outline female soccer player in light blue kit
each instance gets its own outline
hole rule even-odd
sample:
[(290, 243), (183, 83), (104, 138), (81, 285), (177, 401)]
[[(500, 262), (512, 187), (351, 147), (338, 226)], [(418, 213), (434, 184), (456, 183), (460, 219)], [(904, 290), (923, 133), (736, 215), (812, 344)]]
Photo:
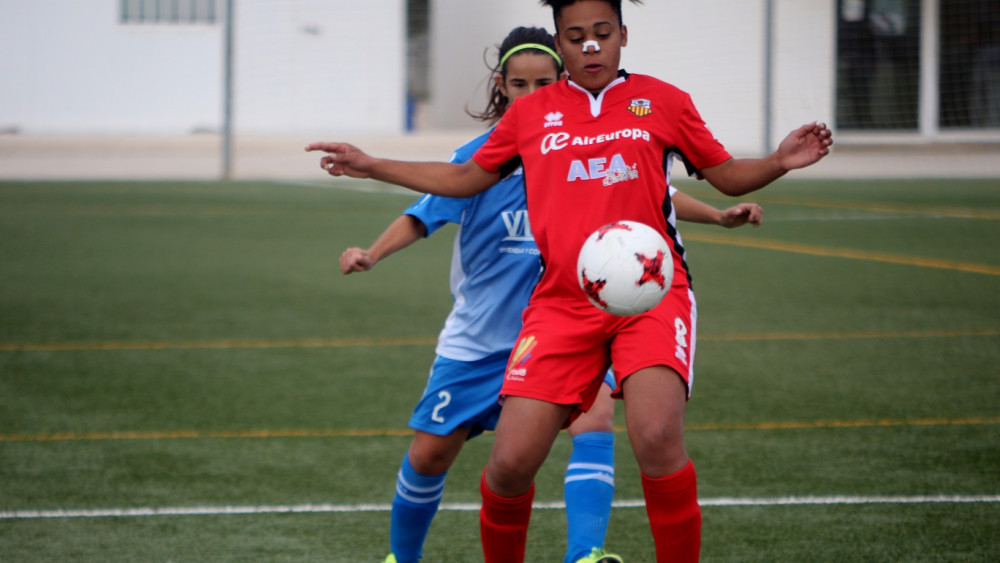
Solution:
[[(521, 315), (542, 269), (527, 213), (522, 170), (514, 163), (500, 182), (479, 195), (464, 199), (424, 195), (388, 227), (368, 249), (347, 248), (339, 260), (343, 274), (370, 270), (378, 261), (453, 222), (458, 225), (451, 266), (450, 288), (455, 302), (437, 341), (436, 356), (422, 397), (408, 423), (416, 432), (399, 470), (392, 507), (389, 562), (408, 563), (420, 561), (424, 540), (443, 494), (445, 477), (466, 440), (496, 426), (500, 408), (498, 397), (506, 365), (521, 327)], [(621, 563), (621, 557), (602, 551), (614, 490), (613, 400), (606, 385), (592, 409), (568, 427), (574, 444), (564, 483), (568, 529), (567, 563)], [(501, 45), (489, 104), (485, 112), (474, 117), (495, 123), (513, 100), (559, 79), (563, 64), (554, 49), (554, 39), (542, 28), (514, 28)], [(762, 210), (756, 204), (744, 203), (722, 211), (676, 192), (674, 204), (680, 219), (732, 227), (760, 223)], [(451, 162), (466, 162), (490, 135), (490, 130), (455, 151)]]

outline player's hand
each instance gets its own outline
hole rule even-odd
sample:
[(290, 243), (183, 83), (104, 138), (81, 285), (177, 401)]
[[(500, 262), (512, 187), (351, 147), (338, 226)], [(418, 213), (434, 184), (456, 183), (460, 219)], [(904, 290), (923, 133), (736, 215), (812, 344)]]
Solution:
[(371, 270), (375, 264), (368, 251), (357, 247), (353, 247), (345, 250), (340, 257), (339, 262), (340, 269), (343, 274), (347, 275), (353, 272), (359, 272)]
[(833, 143), (832, 133), (825, 124), (819, 122), (804, 125), (793, 131), (782, 141), (777, 150), (781, 165), (786, 171), (805, 167), (817, 162), (830, 152), (830, 147)]
[(742, 226), (748, 224), (758, 227), (762, 224), (763, 216), (763, 209), (757, 203), (741, 203), (722, 211), (719, 221), (719, 225), (726, 228), (733, 228)]
[(306, 152), (322, 151), (328, 154), (320, 159), (320, 166), (334, 177), (345, 176), (355, 178), (369, 178), (375, 159), (366, 154), (356, 147), (347, 143), (327, 142), (315, 142), (305, 148)]

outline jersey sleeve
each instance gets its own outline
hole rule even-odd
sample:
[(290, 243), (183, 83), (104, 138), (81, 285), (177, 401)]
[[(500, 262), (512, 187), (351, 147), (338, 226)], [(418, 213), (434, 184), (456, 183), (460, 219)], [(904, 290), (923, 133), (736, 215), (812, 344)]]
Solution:
[(471, 198), (453, 198), (426, 194), (406, 209), (403, 214), (413, 216), (424, 224), (426, 228), (425, 238), (449, 223), (460, 223)]
[(518, 155), (517, 136), (518, 109), (520, 100), (516, 99), (498, 123), (486, 142), (471, 158), (487, 172), (496, 173), (507, 163)]
[(717, 165), (731, 158), (730, 154), (709, 129), (703, 120), (689, 95), (685, 95), (683, 101), (678, 125), (680, 142), (680, 156), (685, 165), (689, 175), (700, 177), (698, 173), (701, 169)]
[[(425, 194), (405, 210), (402, 214), (413, 216), (424, 224), (426, 228), (426, 238), (449, 223), (460, 224), (464, 214), (469, 206), (472, 198), (455, 198)], [(491, 132), (487, 132), (457, 149), (448, 162), (459, 163), (467, 162)]]

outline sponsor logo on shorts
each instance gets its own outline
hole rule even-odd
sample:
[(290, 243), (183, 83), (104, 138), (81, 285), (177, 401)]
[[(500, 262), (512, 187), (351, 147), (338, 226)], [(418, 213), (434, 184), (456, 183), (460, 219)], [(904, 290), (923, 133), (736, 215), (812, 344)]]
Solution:
[(512, 353), (507, 367), (505, 379), (515, 381), (523, 381), (527, 373), (527, 371), (524, 365), (531, 356), (533, 350), (537, 344), (537, 342), (534, 336), (527, 336), (520, 340)]
[(687, 350), (688, 346), (687, 340), (688, 332), (687, 324), (679, 317), (674, 319), (675, 329), (675, 338), (676, 342), (675, 357), (685, 365), (688, 365), (688, 354)]

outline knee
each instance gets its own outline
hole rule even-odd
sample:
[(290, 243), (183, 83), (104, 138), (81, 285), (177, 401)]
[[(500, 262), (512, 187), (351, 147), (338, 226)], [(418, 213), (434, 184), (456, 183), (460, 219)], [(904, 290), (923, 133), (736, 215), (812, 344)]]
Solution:
[(420, 431), (416, 432), (408, 450), (409, 463), (413, 469), (422, 475), (432, 476), (442, 474), (448, 471), (461, 450), (467, 438), (469, 430), (465, 428), (460, 428), (447, 435), (441, 436)]
[(538, 469), (532, 464), (526, 462), (517, 456), (495, 451), (491, 456), (485, 471), (486, 483), (490, 490), (501, 496), (513, 497), (526, 493), (531, 487)]
[(610, 402), (607, 404), (601, 404), (595, 403), (594, 407), (589, 411), (581, 415), (572, 423), (568, 429), (569, 434), (574, 437), (581, 434), (589, 432), (604, 432), (611, 433), (614, 429), (614, 404)]
[(427, 450), (411, 449), (409, 453), (409, 461), (412, 468), (421, 475), (432, 476), (443, 474), (449, 470), (454, 457), (441, 451)]
[(675, 429), (667, 427), (658, 427), (650, 425), (631, 430), (629, 437), (636, 457), (641, 467), (649, 466), (651, 471), (653, 467), (662, 468), (653, 471), (660, 472), (664, 466), (669, 468), (682, 466), (688, 459), (684, 443), (682, 429)]

